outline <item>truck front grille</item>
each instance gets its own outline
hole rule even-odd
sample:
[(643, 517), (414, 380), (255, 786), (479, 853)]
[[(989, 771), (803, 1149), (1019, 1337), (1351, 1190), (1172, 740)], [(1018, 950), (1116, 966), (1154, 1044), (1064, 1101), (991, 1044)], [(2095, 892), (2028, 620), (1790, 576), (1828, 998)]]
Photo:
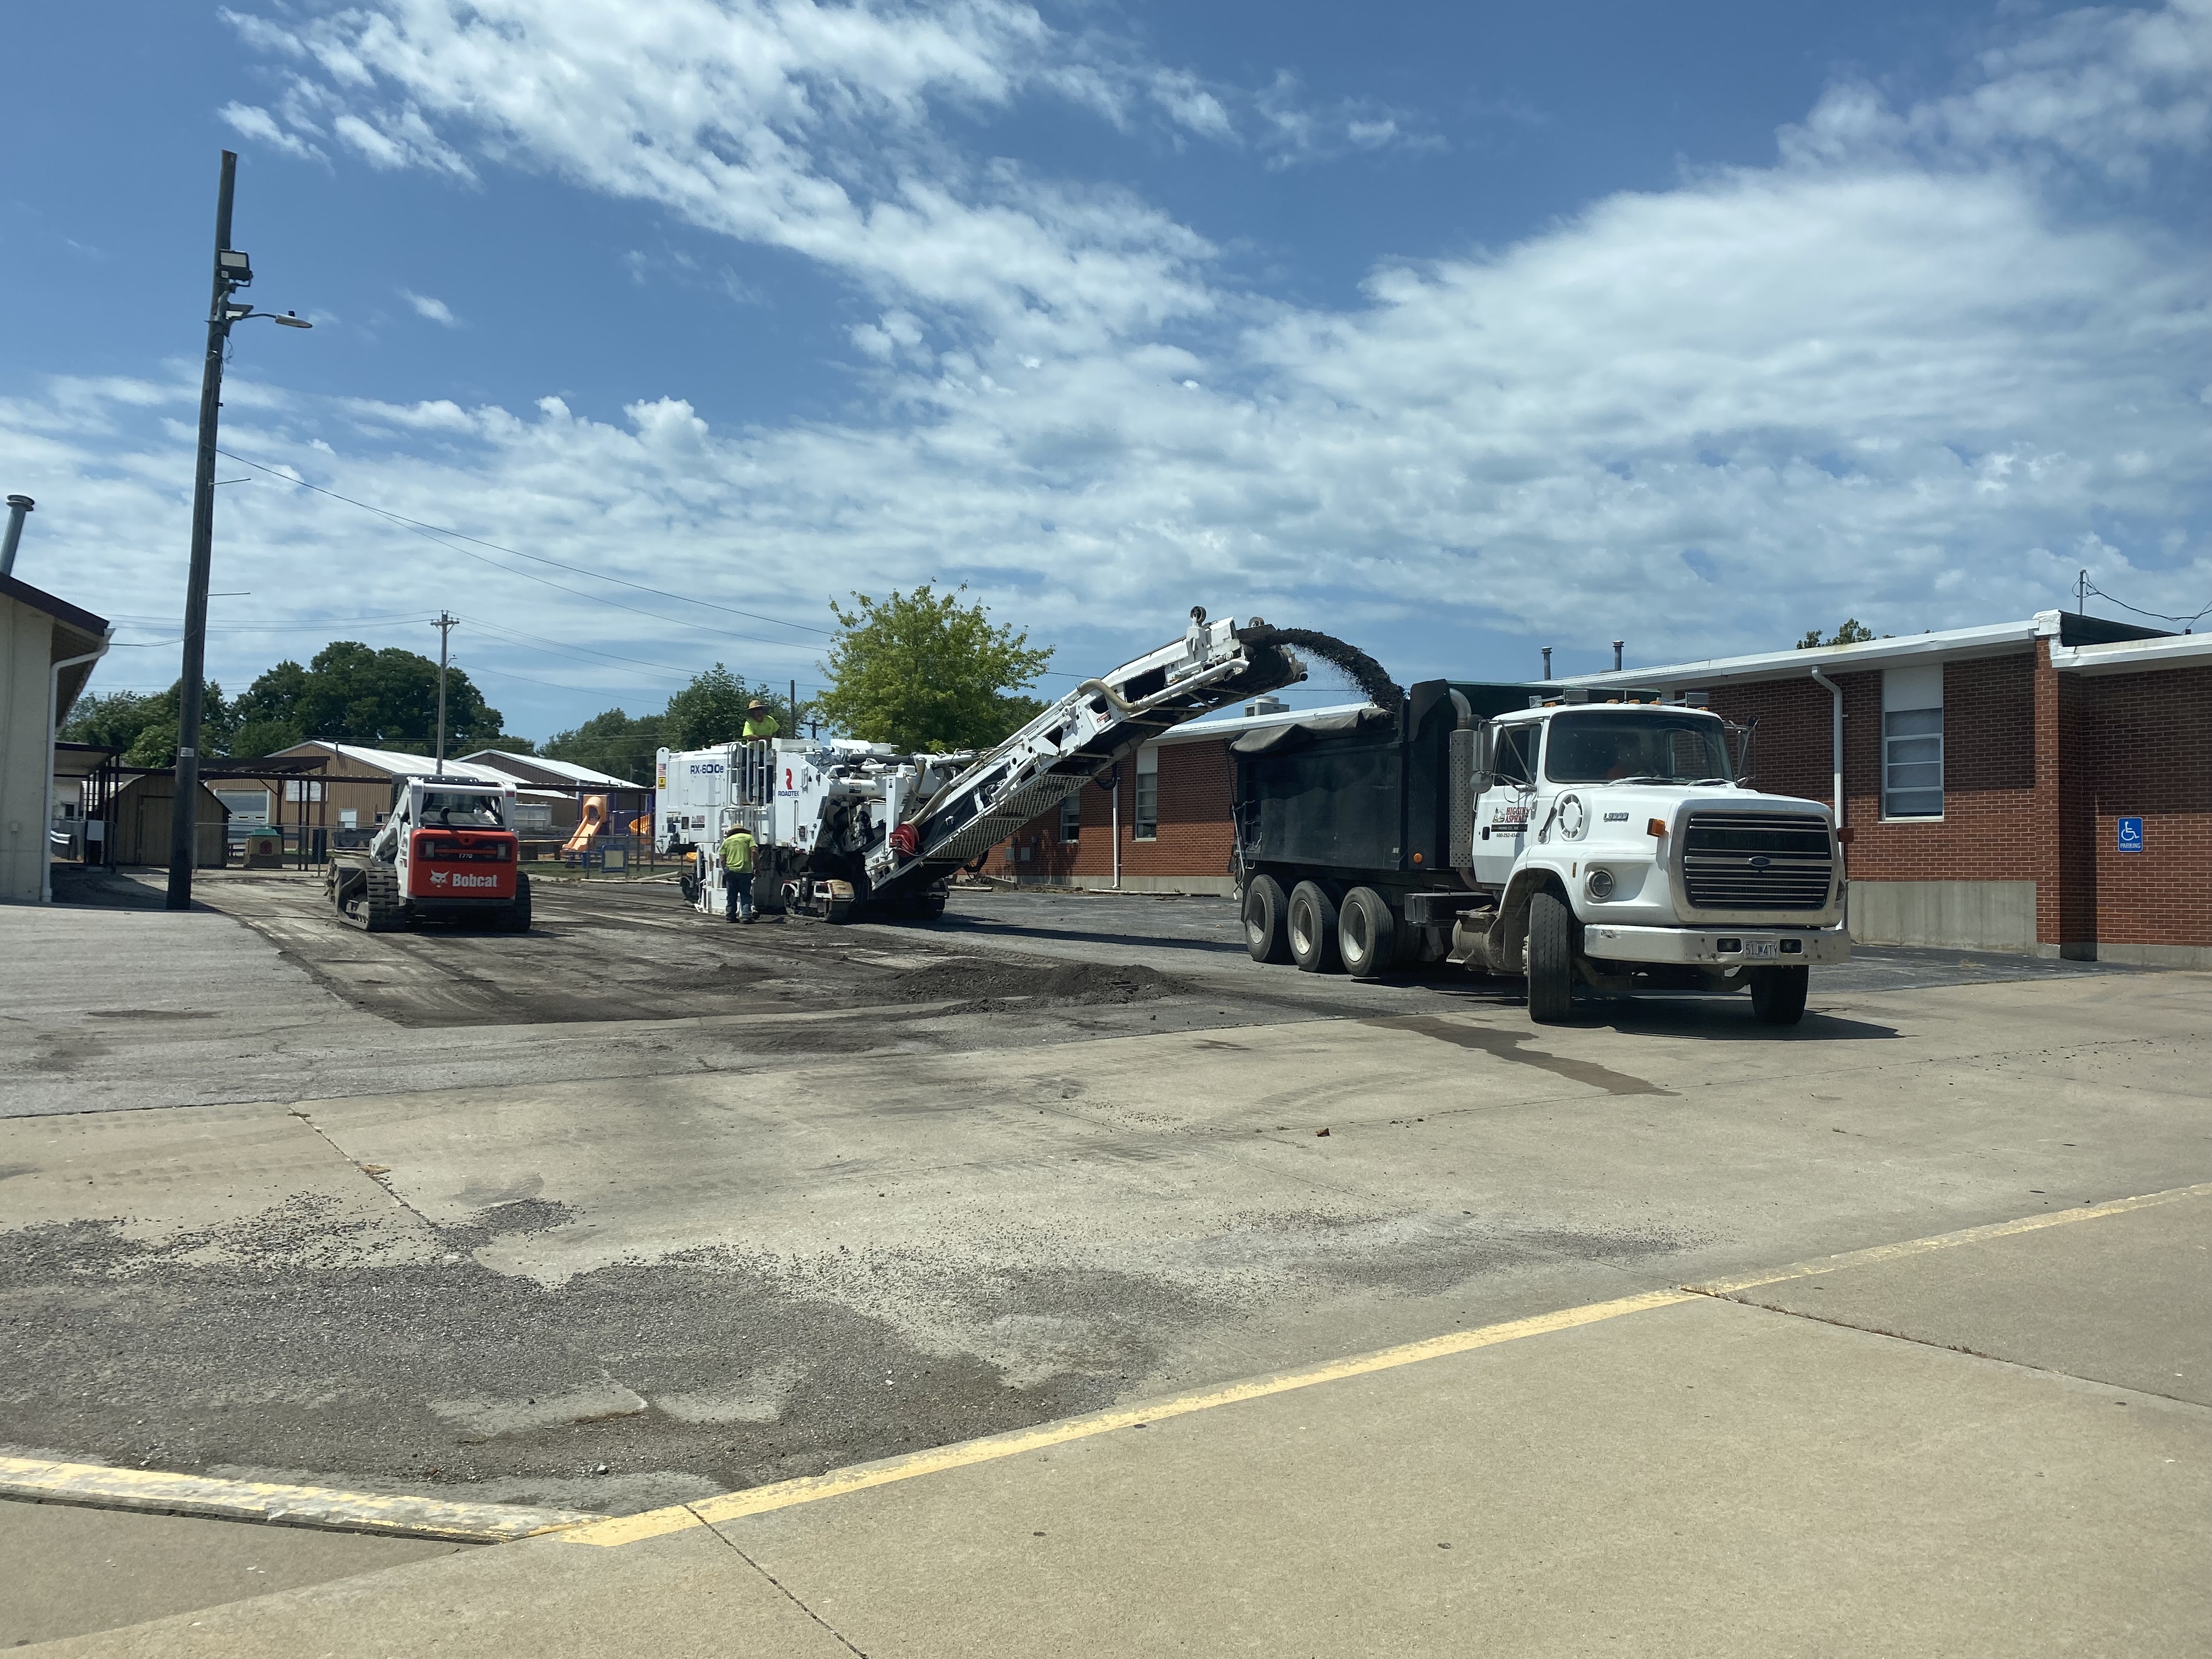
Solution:
[(1704, 910), (1816, 911), (1826, 907), (1833, 887), (1834, 871), (1828, 830), (1821, 820), (1796, 814), (1765, 812), (1698, 812), (1689, 817), (1682, 860), (1686, 896), (1691, 907)]

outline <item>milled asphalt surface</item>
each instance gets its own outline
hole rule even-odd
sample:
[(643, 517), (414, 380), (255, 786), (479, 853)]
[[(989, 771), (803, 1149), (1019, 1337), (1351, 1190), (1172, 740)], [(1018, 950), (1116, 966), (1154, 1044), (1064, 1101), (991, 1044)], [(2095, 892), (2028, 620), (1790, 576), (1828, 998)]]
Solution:
[(1942, 952), (1873, 952), (1815, 977), (1810, 1015), (1792, 1032), (1758, 1027), (1743, 997), (1600, 1006), (1572, 1029), (1532, 1028), (1511, 985), (1446, 974), (1376, 987), (1249, 964), (1223, 900), (964, 892), (936, 927), (722, 926), (646, 887), (543, 888), (536, 933), (367, 936), (323, 920), (298, 877), (237, 876), (203, 884), (213, 908), (183, 916), (114, 908), (0, 914), (0, 1443), (86, 1460), (628, 1511), (919, 1448), (1188, 1386), (1714, 1274), (2206, 1180), (2212, 1164), (2201, 1073), (2212, 977)]

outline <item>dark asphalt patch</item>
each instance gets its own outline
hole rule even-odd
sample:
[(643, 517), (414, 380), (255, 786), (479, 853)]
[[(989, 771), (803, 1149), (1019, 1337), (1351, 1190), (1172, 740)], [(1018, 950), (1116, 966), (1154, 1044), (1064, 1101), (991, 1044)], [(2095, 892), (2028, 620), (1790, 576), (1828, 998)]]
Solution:
[(1076, 963), (1048, 963), (1031, 958), (1018, 962), (967, 957), (903, 972), (884, 991), (887, 1000), (916, 1003), (957, 1000), (992, 1002), (1018, 1000), (1119, 1006), (1189, 994), (1194, 988), (1179, 978), (1146, 967)]
[[(484, 1480), (545, 1480), (568, 1502), (592, 1502), (570, 1482), (605, 1468), (611, 1489), (642, 1473), (686, 1472), (731, 1489), (1027, 1425), (1105, 1405), (1156, 1359), (1158, 1341), (1201, 1316), (1192, 1297), (1116, 1274), (1054, 1270), (979, 1275), (969, 1293), (1006, 1320), (1079, 1321), (1091, 1334), (1089, 1363), (1023, 1388), (975, 1356), (926, 1352), (889, 1324), (805, 1285), (866, 1279), (900, 1264), (836, 1255), (802, 1270), (719, 1252), (600, 1267), (554, 1288), (488, 1270), (464, 1255), (438, 1264), (375, 1259), (379, 1235), (303, 1201), (250, 1221), (151, 1244), (125, 1237), (113, 1220), (39, 1225), (0, 1236), (0, 1440), (191, 1473), (217, 1467), (343, 1471), (424, 1488)], [(557, 1221), (532, 1200), (487, 1212), (477, 1227), (443, 1230), (449, 1243)]]

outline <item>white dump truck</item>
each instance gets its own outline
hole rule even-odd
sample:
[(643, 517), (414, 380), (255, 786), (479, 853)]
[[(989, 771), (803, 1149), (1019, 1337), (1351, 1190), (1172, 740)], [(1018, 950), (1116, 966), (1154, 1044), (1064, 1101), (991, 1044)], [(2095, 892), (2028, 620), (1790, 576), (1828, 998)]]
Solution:
[(1568, 1019), (1577, 986), (1612, 995), (1644, 990), (1749, 991), (1759, 1019), (1790, 1025), (1802, 1017), (1811, 967), (1848, 959), (1843, 849), (1827, 806), (1755, 789), (1728, 726), (1710, 710), (1638, 693), (1604, 701), (1561, 689), (1437, 680), (1410, 688), (1371, 684), (1366, 708), (1250, 733), (1234, 740), (1237, 878), (1249, 949), (1255, 960), (1375, 978), (1398, 963), (1438, 961), (1526, 979), (1530, 1018), (1544, 1024)]
[(368, 931), (392, 931), (424, 921), (484, 926), (507, 932), (527, 933), (532, 921), (530, 878), (519, 866), (520, 840), (514, 830), (515, 786), (451, 775), (429, 774), (397, 780), (392, 811), (366, 849), (335, 850), (326, 868), (325, 895), (341, 920)]
[(863, 913), (928, 919), (942, 913), (951, 878), (1037, 815), (1050, 810), (1142, 744), (1185, 720), (1304, 678), (1304, 670), (1287, 647), (1318, 637), (1253, 622), (1209, 621), (1203, 607), (1194, 609), (1182, 638), (1079, 685), (1000, 744), (983, 753), (906, 754), (877, 744), (791, 738), (684, 751), (659, 750), (656, 763), (655, 850), (663, 856), (694, 855), (685, 895), (705, 915), (720, 908), (720, 843), (739, 827), (756, 836), (756, 901), (763, 910), (792, 910), (840, 922)]

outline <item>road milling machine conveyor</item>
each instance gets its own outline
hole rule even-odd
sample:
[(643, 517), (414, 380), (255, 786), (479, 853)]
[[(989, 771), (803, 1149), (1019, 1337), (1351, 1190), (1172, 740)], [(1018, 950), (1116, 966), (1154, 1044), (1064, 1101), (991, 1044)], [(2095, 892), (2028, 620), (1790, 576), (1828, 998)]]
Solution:
[(756, 836), (756, 902), (765, 910), (786, 909), (842, 921), (861, 914), (933, 918), (942, 913), (951, 878), (1030, 820), (1053, 808), (1159, 735), (1192, 719), (1304, 679), (1306, 671), (1285, 646), (1321, 637), (1273, 629), (1255, 619), (1243, 627), (1195, 609), (1182, 638), (1079, 686), (995, 747), (980, 753), (913, 754), (846, 738), (790, 738), (657, 754), (655, 848), (661, 856), (694, 855), (684, 892), (703, 914), (720, 908), (720, 845), (734, 829)]

